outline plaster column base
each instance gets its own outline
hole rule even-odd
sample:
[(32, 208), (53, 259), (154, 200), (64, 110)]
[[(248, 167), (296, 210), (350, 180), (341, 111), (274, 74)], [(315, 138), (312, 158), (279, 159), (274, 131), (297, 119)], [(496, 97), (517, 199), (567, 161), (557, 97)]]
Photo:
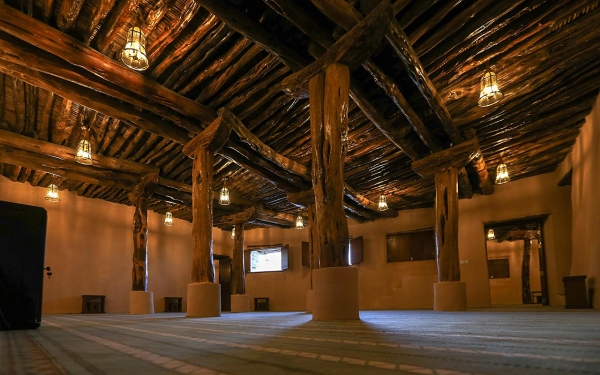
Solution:
[(205, 282), (203, 283), (196, 283), (188, 284), (187, 293), (187, 317), (221, 317), (221, 301), (220, 284), (216, 284), (211, 282)]
[(130, 291), (129, 308), (129, 314), (153, 314), (154, 312), (153, 292), (137, 291)]
[(310, 290), (306, 292), (306, 313), (311, 313), (313, 312), (314, 300), (314, 290)]
[(314, 291), (313, 304), (313, 320), (354, 320), (359, 319), (358, 288), (358, 269), (350, 267), (327, 267), (313, 270), (313, 287)]
[(434, 284), (434, 310), (439, 311), (464, 311), (467, 309), (466, 288), (466, 283), (462, 282), (440, 282)]
[(246, 294), (242, 294), (244, 295), (231, 295), (231, 312), (249, 312), (250, 310), (250, 296)]

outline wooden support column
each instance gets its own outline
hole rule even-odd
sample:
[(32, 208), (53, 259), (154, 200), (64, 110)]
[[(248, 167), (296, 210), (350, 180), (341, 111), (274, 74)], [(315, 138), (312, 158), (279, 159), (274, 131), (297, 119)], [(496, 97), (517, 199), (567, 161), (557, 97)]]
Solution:
[(533, 302), (531, 297), (530, 274), (530, 269), (531, 239), (525, 237), (524, 242), (524, 248), (522, 264), (522, 298), (523, 304), (530, 304)]
[(191, 274), (192, 284), (188, 284), (188, 311), (187, 316), (198, 317), (220, 316), (220, 285), (215, 284), (215, 275), (212, 246), (213, 202), (212, 188), (214, 161), (214, 153), (222, 147), (230, 136), (231, 128), (220, 117), (215, 120), (202, 132), (185, 145), (182, 151), (187, 156), (193, 158), (192, 173), (192, 212), (193, 216), (192, 231), (192, 267)]
[(319, 246), (321, 250), (319, 256), (319, 262), (320, 268), (331, 267), (348, 266), (348, 257), (349, 235), (347, 221), (344, 212), (344, 205), (343, 198), (344, 194), (343, 165), (344, 155), (342, 139), (348, 130), (349, 72), (348, 67), (336, 63), (327, 67), (325, 72), (312, 77), (309, 84), (312, 157), (313, 161), (312, 170), (313, 189), (315, 196), (315, 208)]
[(435, 203), (436, 220), (435, 225), (435, 233), (438, 273), (438, 283), (434, 285), (434, 310), (449, 311), (458, 311), (466, 309), (466, 285), (460, 281), (460, 272), (458, 246), (458, 172), (456, 168), (452, 167), (435, 172), (435, 179), (436, 196)]
[(135, 209), (133, 221), (133, 241), (134, 245), (133, 258), (132, 281), (132, 291), (130, 294), (130, 308), (129, 312), (132, 314), (148, 314), (153, 313), (153, 294), (148, 292), (148, 227), (147, 208), (148, 200), (152, 194), (158, 182), (158, 175), (153, 173), (144, 176), (142, 180), (128, 196), (131, 202), (135, 204)]
[(237, 295), (241, 295), (245, 294), (245, 278), (244, 255), (244, 234), (245, 222), (235, 224), (235, 231), (233, 255), (233, 271), (232, 294)]

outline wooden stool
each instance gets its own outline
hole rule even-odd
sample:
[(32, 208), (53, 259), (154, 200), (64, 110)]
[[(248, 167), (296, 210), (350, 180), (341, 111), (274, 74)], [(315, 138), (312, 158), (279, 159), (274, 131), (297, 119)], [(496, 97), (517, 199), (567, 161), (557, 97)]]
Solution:
[(269, 298), (267, 297), (263, 297), (259, 298), (254, 298), (255, 306), (255, 310), (253, 311), (269, 311)]
[(82, 295), (82, 314), (97, 313), (105, 313), (105, 295)]
[(165, 308), (164, 312), (182, 312), (182, 303), (183, 297), (164, 297), (165, 303)]

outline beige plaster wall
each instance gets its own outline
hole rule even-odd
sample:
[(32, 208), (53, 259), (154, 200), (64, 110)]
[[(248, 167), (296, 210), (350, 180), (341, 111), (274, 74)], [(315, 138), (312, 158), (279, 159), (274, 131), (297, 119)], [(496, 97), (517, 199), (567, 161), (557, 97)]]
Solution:
[[(44, 280), (43, 314), (81, 313), (81, 294), (97, 294), (106, 295), (106, 313), (128, 312), (131, 278), (133, 243), (132, 234), (133, 207), (110, 203), (102, 200), (83, 198), (66, 191), (60, 191), (60, 203), (50, 203), (45, 200), (45, 188), (32, 188), (29, 184), (15, 183), (0, 176), (0, 200), (42, 207), (48, 211), (45, 264), (52, 267), (53, 277)], [(149, 291), (154, 292), (155, 312), (164, 311), (164, 296), (186, 296), (187, 285), (190, 281), (191, 261), (191, 223), (175, 219), (175, 226), (167, 227), (163, 224), (164, 216), (149, 212)], [(214, 229), (215, 247), (221, 248), (223, 236), (220, 230)]]
[[(551, 214), (545, 224), (545, 230), (550, 299), (551, 305), (562, 305), (565, 300), (558, 295), (563, 292), (562, 277), (569, 273), (571, 253), (571, 224), (570, 187), (557, 187), (555, 174), (550, 173), (499, 185), (492, 196), (476, 196), (471, 200), (459, 200), (459, 258), (466, 263), (461, 265), (461, 279), (467, 283), (468, 307), (490, 307), (490, 285), (488, 279), (484, 226), (485, 222), (511, 219), (540, 214)], [(400, 211), (398, 218), (382, 219), (375, 222), (349, 225), (351, 236), (364, 238), (364, 262), (353, 267), (359, 268), (359, 303), (361, 309), (400, 309), (433, 308), (433, 285), (437, 280), (437, 270), (435, 261), (387, 263), (386, 244), (386, 234), (428, 228), (434, 225), (434, 209)], [(301, 266), (301, 241), (308, 241), (308, 230), (257, 229), (246, 232), (246, 245), (275, 244), (290, 244), (290, 270), (275, 273), (251, 274), (247, 276), (247, 292), (253, 297), (270, 297), (272, 310), (301, 310), (305, 308), (304, 294), (310, 287), (309, 269)]]
[(600, 308), (600, 252), (600, 237), (598, 229), (600, 224), (600, 96), (592, 112), (587, 118), (572, 152), (572, 162), (573, 166), (571, 199), (573, 211), (573, 219), (572, 223), (573, 229), (573, 254), (570, 275), (587, 275), (588, 287), (593, 287), (596, 291), (593, 303), (594, 307)]
[[(489, 279), (490, 287), (490, 297), (492, 306), (493, 305), (522, 304), (522, 266), (524, 247), (524, 240), (511, 242), (505, 241), (501, 243), (494, 241), (487, 241), (487, 249), (488, 259), (509, 259), (509, 278), (493, 279)], [(541, 291), (541, 287), (538, 240), (532, 240), (530, 254), (530, 291)]]

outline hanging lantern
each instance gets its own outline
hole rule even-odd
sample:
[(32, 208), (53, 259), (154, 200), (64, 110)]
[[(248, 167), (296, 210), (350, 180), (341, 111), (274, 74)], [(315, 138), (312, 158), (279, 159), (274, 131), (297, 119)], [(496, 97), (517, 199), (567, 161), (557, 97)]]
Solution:
[(46, 193), (45, 199), (49, 201), (50, 202), (58, 202), (60, 201), (58, 193), (58, 189), (56, 185), (54, 184), (50, 184), (47, 188), (47, 195)]
[(493, 229), (489, 229), (487, 233), (487, 240), (491, 241), (496, 239), (494, 230)]
[(228, 205), (230, 204), (230, 200), (229, 191), (226, 187), (226, 179), (224, 179), (224, 184), (220, 192), (219, 203), (221, 205)]
[(234, 225), (232, 230), (231, 237), (231, 238), (235, 238), (235, 225)]
[(129, 67), (135, 70), (141, 71), (147, 69), (149, 65), (146, 53), (146, 39), (140, 28), (136, 26), (129, 29), (127, 33), (127, 39), (125, 47), (121, 54), (121, 60)]
[(174, 224), (173, 219), (172, 213), (170, 212), (166, 212), (165, 221), (164, 220), (164, 225), (168, 226), (172, 226)]
[(510, 181), (510, 179), (507, 167), (502, 161), (497, 167), (496, 175), (495, 184), (502, 184), (506, 183)]
[(84, 127), (82, 127), (81, 132), (80, 140), (79, 140), (77, 149), (77, 153), (74, 159), (76, 162), (85, 165), (90, 165), (93, 163), (92, 159), (92, 155), (91, 144), (89, 141), (89, 131)]
[(381, 195), (379, 199), (378, 207), (378, 211), (384, 211), (388, 209), (388, 207), (385, 195)]
[(502, 93), (498, 87), (496, 74), (490, 70), (486, 70), (481, 80), (481, 86), (480, 97), (478, 103), (480, 107), (487, 107), (495, 104), (499, 102), (503, 97)]
[(304, 221), (301, 215), (298, 215), (296, 219), (296, 224), (295, 229), (304, 229)]

